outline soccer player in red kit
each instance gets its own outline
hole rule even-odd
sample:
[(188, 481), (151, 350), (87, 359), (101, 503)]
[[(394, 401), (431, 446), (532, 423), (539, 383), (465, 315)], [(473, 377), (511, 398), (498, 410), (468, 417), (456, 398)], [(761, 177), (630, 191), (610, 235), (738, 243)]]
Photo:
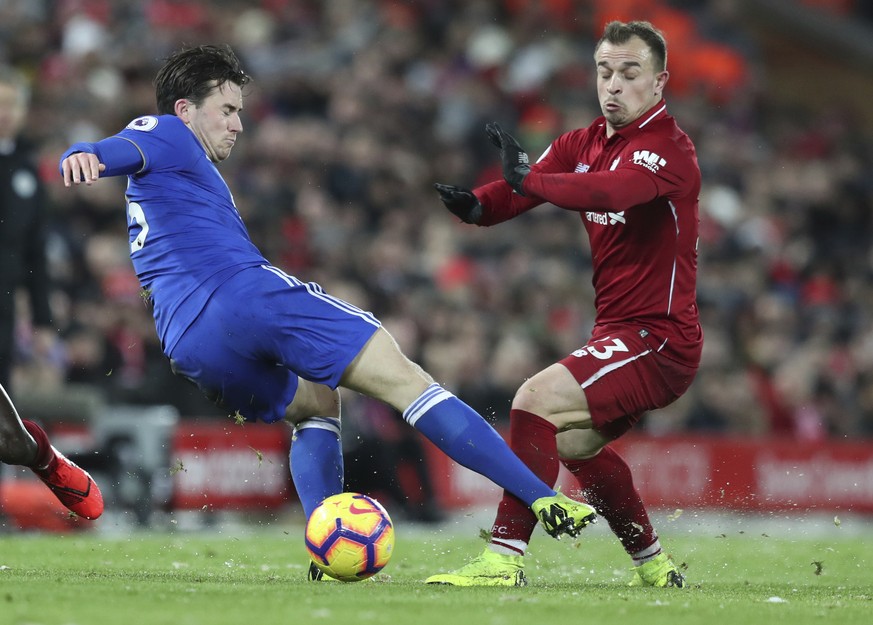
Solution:
[[(608, 523), (635, 564), (631, 585), (684, 587), (685, 578), (663, 550), (625, 462), (608, 444), (629, 430), (644, 412), (669, 405), (689, 388), (699, 365), (702, 343), (696, 300), (698, 205), (701, 176), (692, 142), (669, 114), (662, 94), (668, 79), (666, 41), (649, 22), (609, 23), (595, 49), (598, 97), (603, 115), (587, 127), (560, 135), (533, 166), (518, 142), (495, 123), (485, 127), (491, 140), (500, 150), (504, 178), (471, 191), (443, 184), (435, 185), (446, 207), (467, 223), (492, 227), (546, 202), (579, 214), (588, 234), (592, 250), (596, 316), (593, 334), (585, 345), (522, 383), (513, 400), (510, 415), (511, 448), (546, 482), (554, 485), (562, 462), (576, 478), (589, 502)], [(486, 551), (459, 570), (430, 577), (426, 582), (468, 586), (524, 586), (523, 557), (537, 520), (523, 504), (504, 491)]]

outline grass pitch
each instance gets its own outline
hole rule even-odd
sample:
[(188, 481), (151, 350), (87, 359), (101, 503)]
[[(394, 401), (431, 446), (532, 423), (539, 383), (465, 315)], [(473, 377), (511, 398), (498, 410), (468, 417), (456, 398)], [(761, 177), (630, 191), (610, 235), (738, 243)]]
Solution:
[(192, 625), (386, 623), (401, 625), (501, 625), (549, 623), (641, 623), (645, 625), (703, 623), (867, 624), (873, 607), (873, 531), (847, 525), (805, 534), (793, 520), (761, 526), (728, 520), (697, 529), (657, 520), (663, 544), (686, 569), (689, 585), (685, 590), (627, 588), (629, 561), (603, 522), (576, 540), (554, 541), (538, 531), (527, 559), (528, 588), (458, 588), (423, 585), (422, 580), (432, 573), (457, 568), (484, 547), (476, 526), (469, 522), (448, 523), (436, 528), (397, 524), (397, 549), (380, 582), (312, 583), (305, 581), (307, 564), (300, 525), (278, 523), (261, 529), (229, 528), (204, 532), (139, 533), (113, 538), (98, 533), (65, 535), (6, 535), (0, 538), (0, 625)]

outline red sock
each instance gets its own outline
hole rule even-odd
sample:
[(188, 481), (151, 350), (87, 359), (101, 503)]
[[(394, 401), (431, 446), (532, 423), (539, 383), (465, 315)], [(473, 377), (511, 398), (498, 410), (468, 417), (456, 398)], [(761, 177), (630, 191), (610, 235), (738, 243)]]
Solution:
[(22, 419), (22, 423), (30, 435), (35, 439), (38, 449), (36, 459), (30, 467), (37, 471), (43, 471), (51, 468), (52, 463), (56, 461), (56, 457), (50, 443), (47, 435), (41, 427), (32, 421)]
[(657, 536), (638, 492), (634, 485), (630, 469), (621, 456), (607, 445), (593, 458), (582, 460), (562, 459), (565, 465), (577, 479), (586, 499), (607, 522), (626, 550), (631, 555), (641, 552), (649, 547), (657, 541)]
[[(547, 484), (554, 485), (557, 480), (560, 467), (556, 441), (557, 427), (550, 422), (534, 414), (513, 408), (510, 412), (510, 447), (532, 471), (536, 475)], [(532, 515), (529, 507), (516, 497), (505, 491), (492, 529), (492, 539), (519, 540), (528, 543), (538, 520)]]

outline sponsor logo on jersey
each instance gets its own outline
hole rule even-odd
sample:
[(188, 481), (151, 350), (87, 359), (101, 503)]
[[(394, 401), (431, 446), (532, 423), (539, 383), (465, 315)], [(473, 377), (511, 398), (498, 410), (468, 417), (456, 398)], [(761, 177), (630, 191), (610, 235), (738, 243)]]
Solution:
[(599, 225), (608, 225), (612, 226), (618, 224), (626, 224), (626, 219), (624, 215), (624, 211), (616, 212), (589, 212), (591, 211), (585, 213), (586, 220)]
[(585, 173), (589, 171), (591, 165), (579, 162), (576, 166), (574, 170), (574, 173)]
[(667, 163), (666, 160), (656, 153), (645, 150), (638, 150), (634, 152), (632, 161), (634, 164), (643, 166), (655, 173), (657, 173), (661, 167), (665, 167)]
[(158, 125), (158, 119), (153, 116), (142, 116), (131, 121), (126, 128), (146, 132), (152, 130)]

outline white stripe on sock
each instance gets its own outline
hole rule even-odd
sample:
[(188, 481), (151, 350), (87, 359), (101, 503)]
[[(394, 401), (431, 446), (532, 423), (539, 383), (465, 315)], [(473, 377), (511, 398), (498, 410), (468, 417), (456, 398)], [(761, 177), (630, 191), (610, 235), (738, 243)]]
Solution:
[(455, 396), (451, 393), (444, 389), (439, 384), (435, 383), (429, 386), (425, 391), (404, 410), (403, 417), (408, 423), (414, 427), (419, 418), (420, 418), (435, 405)]
[(524, 556), (528, 545), (528, 543), (524, 541), (515, 539), (496, 539), (492, 537), (491, 542), (489, 546), (490, 550), (498, 554), (514, 556)]
[(324, 417), (319, 417), (310, 417), (298, 423), (295, 427), (295, 432), (305, 429), (322, 429), (332, 431), (339, 436), (341, 432), (340, 419)]
[(632, 554), (631, 556), (635, 565), (638, 566), (642, 565), (658, 556), (662, 550), (659, 540), (657, 538), (654, 543), (642, 551)]

